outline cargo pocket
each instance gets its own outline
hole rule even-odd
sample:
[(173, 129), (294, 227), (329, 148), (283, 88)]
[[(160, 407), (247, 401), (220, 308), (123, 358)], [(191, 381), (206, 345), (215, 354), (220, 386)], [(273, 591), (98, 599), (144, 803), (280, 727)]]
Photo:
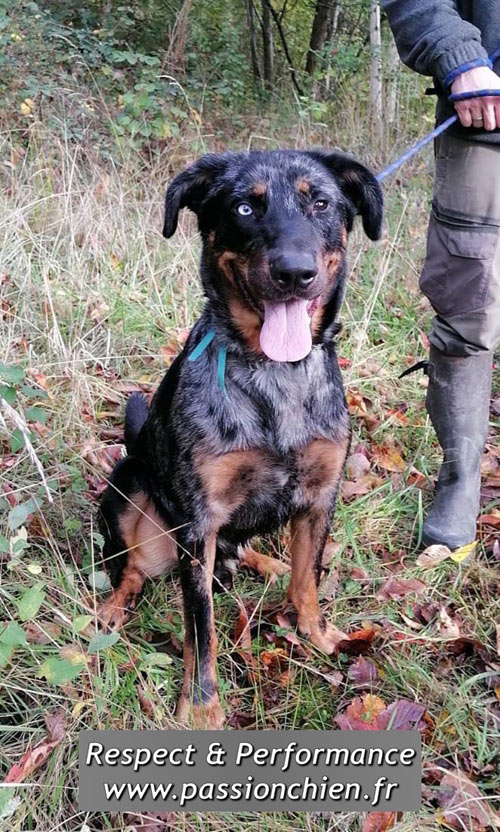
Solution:
[(492, 275), (496, 245), (499, 239), (499, 229), (493, 226), (469, 226), (447, 224), (433, 214), (430, 220), (427, 244), (427, 254), (420, 280), (420, 287), (436, 311), (442, 318), (481, 310), (485, 305)]

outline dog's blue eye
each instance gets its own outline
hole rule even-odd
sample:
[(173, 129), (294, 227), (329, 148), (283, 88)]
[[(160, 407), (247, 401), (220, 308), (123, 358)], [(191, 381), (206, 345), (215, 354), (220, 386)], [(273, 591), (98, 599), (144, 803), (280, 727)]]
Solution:
[(329, 204), (327, 200), (324, 199), (320, 199), (315, 201), (314, 206), (314, 210), (315, 210), (319, 212), (324, 211), (327, 209)]
[(238, 204), (236, 209), (238, 213), (242, 216), (249, 216), (253, 214), (253, 210), (250, 204), (246, 203), (242, 203)]

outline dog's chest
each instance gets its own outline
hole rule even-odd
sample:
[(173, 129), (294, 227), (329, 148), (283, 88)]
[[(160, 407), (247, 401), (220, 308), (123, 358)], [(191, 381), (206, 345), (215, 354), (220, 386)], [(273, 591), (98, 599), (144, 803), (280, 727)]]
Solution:
[(281, 364), (269, 362), (258, 362), (250, 366), (228, 365), (227, 398), (220, 412), (218, 444), (228, 451), (238, 448), (260, 448), (279, 454), (290, 455), (306, 446), (316, 438), (334, 439), (342, 426), (343, 394), (340, 381), (329, 372), (322, 349), (317, 346), (306, 360), (297, 364)]
[[(228, 358), (225, 376), (225, 396), (213, 373), (213, 363), (207, 360), (187, 367), (171, 417), (179, 450), (178, 460), (188, 459), (193, 467), (188, 477), (182, 463), (172, 470), (171, 479), (177, 491), (189, 496), (189, 506), (197, 518), (195, 524), (198, 531), (228, 525), (241, 529), (273, 527), (286, 519), (290, 512), (317, 501), (323, 493), (329, 495), (341, 468), (349, 430), (348, 419), (339, 372), (335, 362), (319, 347), (315, 347), (307, 359), (294, 365), (265, 362), (246, 363)], [(200, 495), (194, 486), (201, 483)]]

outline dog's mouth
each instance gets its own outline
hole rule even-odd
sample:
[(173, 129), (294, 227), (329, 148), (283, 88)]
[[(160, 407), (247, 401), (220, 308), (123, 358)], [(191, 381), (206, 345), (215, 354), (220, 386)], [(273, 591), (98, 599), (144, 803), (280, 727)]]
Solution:
[(312, 345), (311, 319), (320, 302), (319, 296), (313, 299), (308, 299), (297, 297), (282, 301), (264, 301), (264, 320), (260, 334), (260, 346), (267, 357), (276, 362), (294, 362), (305, 358), (311, 351)]

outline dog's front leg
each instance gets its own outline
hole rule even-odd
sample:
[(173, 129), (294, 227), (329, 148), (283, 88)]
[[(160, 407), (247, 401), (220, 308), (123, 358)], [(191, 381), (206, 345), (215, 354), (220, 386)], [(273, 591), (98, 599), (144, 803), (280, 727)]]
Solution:
[(319, 605), (318, 588), (321, 560), (332, 512), (311, 511), (291, 518), (291, 540), (290, 547), (292, 566), (291, 580), (288, 591), (288, 597), (297, 611), (299, 631), (324, 652), (332, 653), (335, 647), (336, 629), (327, 625)]
[(319, 607), (318, 588), (322, 557), (335, 506), (338, 488), (350, 439), (347, 435), (343, 441), (335, 443), (324, 440), (315, 440), (303, 453), (300, 464), (301, 484), (305, 508), (292, 516), (290, 549), (292, 566), (292, 571), (288, 594), (289, 599), (297, 610), (299, 630), (324, 652), (332, 654), (338, 641), (338, 630), (331, 625), (327, 625)]
[(217, 690), (217, 677), (216, 668), (217, 646), (214, 619), (212, 587), (216, 547), (216, 536), (212, 535), (201, 541), (191, 542), (177, 532), (180, 572), (184, 603), (185, 633), (184, 651), (185, 673), (181, 694), (177, 708), (177, 716), (182, 722), (194, 724), (196, 728), (218, 729), (224, 724), (224, 713), (221, 707)]

